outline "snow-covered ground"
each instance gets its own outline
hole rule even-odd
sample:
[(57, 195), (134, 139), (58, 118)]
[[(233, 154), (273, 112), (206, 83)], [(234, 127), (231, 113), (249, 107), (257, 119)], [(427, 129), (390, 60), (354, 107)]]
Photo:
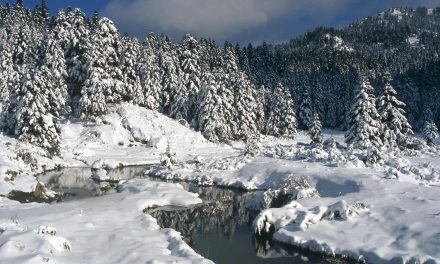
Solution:
[[(153, 167), (149, 173), (158, 177), (195, 181), (201, 184), (214, 184), (250, 189), (268, 189), (263, 206), (270, 207), (271, 201), (282, 195), (297, 199), (280, 208), (267, 208), (255, 221), (256, 231), (263, 233), (273, 227), (273, 239), (330, 254), (345, 255), (372, 263), (432, 261), (440, 264), (440, 186), (439, 179), (440, 161), (438, 149), (397, 156), (392, 153), (384, 153), (384, 166), (366, 166), (360, 155), (347, 155), (348, 151), (333, 144), (322, 149), (311, 149), (307, 134), (301, 133), (296, 141), (282, 140), (269, 137), (260, 140), (261, 155), (245, 155), (246, 144), (238, 142), (231, 146), (209, 143), (201, 135), (172, 120), (157, 113), (125, 103), (103, 118), (102, 124), (96, 126), (73, 121), (62, 124), (63, 138), (62, 157), (51, 160), (40, 156), (38, 149), (5, 136), (0, 136), (0, 195), (0, 255), (0, 263), (40, 262), (76, 263), (208, 262), (194, 252), (182, 241), (177, 233), (171, 230), (161, 230), (152, 217), (141, 212), (147, 207), (166, 205), (187, 205), (200, 202), (199, 198), (183, 190), (179, 184), (151, 182), (147, 179), (136, 179), (120, 184), (118, 194), (56, 204), (20, 204), (5, 197), (12, 190), (27, 192), (38, 191), (38, 195), (49, 196), (53, 194), (40, 186), (33, 175), (45, 168), (91, 166), (97, 169), (108, 169), (120, 166), (148, 164), (163, 162), (164, 153), (176, 153), (170, 165)], [(337, 143), (343, 143), (343, 132), (325, 131), (325, 138), (334, 137)]]
[(168, 229), (160, 229), (154, 218), (142, 212), (146, 208), (157, 206), (170, 205), (185, 206), (202, 202), (196, 195), (186, 192), (179, 184), (163, 183), (141, 180), (132, 180), (120, 186), (120, 192), (112, 195), (50, 205), (46, 204), (19, 204), (3, 198), (0, 202), (0, 263), (177, 263), (211, 263), (197, 254), (187, 245), (183, 242), (180, 236), (176, 231)]
[(52, 205), (44, 204), (21, 204), (5, 197), (12, 191), (31, 193), (42, 198), (53, 195), (50, 191), (44, 189), (35, 177), (36, 173), (59, 167), (97, 167), (109, 169), (121, 166), (150, 164), (159, 162), (160, 154), (168, 149), (176, 154), (177, 158), (184, 159), (197, 155), (209, 155), (214, 154), (222, 156), (237, 152), (232, 147), (209, 143), (201, 134), (184, 127), (176, 121), (154, 112), (128, 104), (124, 104), (115, 108), (112, 113), (104, 117), (102, 124), (96, 126), (79, 122), (67, 122), (61, 125), (63, 138), (62, 157), (51, 160), (42, 156), (40, 149), (0, 134), (0, 206), (0, 263), (142, 263), (209, 262), (198, 255), (181, 240), (179, 234), (172, 230), (161, 230), (152, 217), (144, 214), (142, 210), (150, 206), (175, 205), (183, 206), (202, 202), (199, 198), (183, 190), (179, 184), (155, 183), (145, 180), (131, 181), (120, 186), (120, 193), (111, 195)]

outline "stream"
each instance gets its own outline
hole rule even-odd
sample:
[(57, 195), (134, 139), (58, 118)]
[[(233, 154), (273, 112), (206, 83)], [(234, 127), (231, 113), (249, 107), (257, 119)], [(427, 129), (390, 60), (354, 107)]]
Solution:
[[(238, 263), (243, 264), (254, 263), (354, 263), (353, 261), (325, 256), (324, 255), (270, 240), (257, 239), (254, 235), (252, 225), (253, 220), (259, 213), (258, 206), (262, 192), (258, 191), (248, 192), (236, 189), (215, 187), (202, 187), (193, 183), (179, 182), (187, 191), (197, 193), (204, 203), (186, 208), (167, 206), (146, 210), (145, 213), (151, 214), (162, 228), (173, 228), (182, 234), (184, 240), (199, 254), (219, 264), (226, 263)], [(38, 179), (48, 188), (54, 191), (62, 193), (62, 198), (57, 202), (66, 202), (77, 199), (84, 199), (95, 196), (110, 195), (115, 192), (119, 180), (126, 180), (134, 178), (142, 178), (153, 181), (162, 181), (158, 179), (144, 176), (145, 166), (137, 166), (111, 170), (108, 175), (112, 178), (109, 182), (96, 182), (91, 177), (91, 170), (87, 168), (72, 168), (49, 172), (39, 175)]]

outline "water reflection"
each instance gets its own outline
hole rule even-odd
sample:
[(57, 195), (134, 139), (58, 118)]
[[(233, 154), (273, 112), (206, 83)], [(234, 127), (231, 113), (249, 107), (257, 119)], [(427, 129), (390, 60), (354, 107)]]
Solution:
[(261, 199), (261, 192), (244, 192), (237, 190), (226, 189), (215, 187), (199, 187), (189, 183), (184, 183), (184, 188), (192, 192), (198, 193), (205, 203), (189, 208), (183, 208), (162, 207), (146, 211), (157, 219), (159, 226), (166, 228), (172, 228), (180, 232), (185, 240), (195, 251), (217, 263), (343, 263), (347, 263), (347, 261), (327, 257), (270, 240), (262, 238), (257, 238), (253, 235), (252, 222), (258, 213), (255, 207)]
[(135, 167), (127, 167), (119, 169), (110, 170), (108, 173), (109, 181), (98, 182), (92, 179), (92, 170), (89, 168), (70, 168), (57, 171), (51, 171), (38, 175), (38, 180), (44, 184), (48, 188), (62, 194), (62, 198), (61, 201), (67, 201), (75, 199), (81, 199), (95, 196), (99, 196), (108, 194), (115, 193), (117, 185), (120, 180), (126, 180), (138, 177), (144, 177), (143, 173), (147, 167), (143, 166), (137, 166)]
[[(189, 208), (175, 207), (162, 207), (145, 211), (157, 219), (159, 225), (164, 228), (172, 228), (180, 232), (185, 240), (195, 251), (216, 263), (238, 263), (242, 264), (253, 263), (348, 263), (349, 261), (327, 257), (287, 245), (262, 238), (256, 238), (253, 233), (252, 222), (258, 213), (258, 209), (261, 203), (262, 192), (246, 192), (234, 189), (214, 187), (200, 187), (191, 183), (180, 182), (186, 190), (199, 194), (204, 203)], [(64, 194), (63, 201), (91, 197), (116, 192), (117, 181), (135, 178), (146, 178), (146, 180), (161, 181), (156, 178), (145, 177), (143, 173), (146, 167), (128, 167), (108, 172), (111, 180), (107, 182), (97, 182), (92, 179), (92, 171), (88, 168), (75, 168), (49, 172), (45, 174), (39, 175), (38, 179), (50, 189)]]

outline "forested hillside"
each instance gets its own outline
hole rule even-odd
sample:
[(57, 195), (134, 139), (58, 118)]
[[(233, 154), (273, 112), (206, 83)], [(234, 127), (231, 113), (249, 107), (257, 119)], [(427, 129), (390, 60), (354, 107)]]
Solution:
[[(96, 14), (89, 18), (78, 9), (67, 8), (50, 18), (45, 3), (31, 11), (23, 7), (23, 2), (19, 0), (12, 6), (0, 6), (0, 69), (1, 124), (4, 131), (21, 139), (46, 148), (50, 155), (58, 155), (60, 136), (57, 121), (72, 117), (99, 123), (102, 115), (107, 113), (112, 105), (126, 101), (158, 111), (173, 118), (186, 120), (188, 124), (212, 141), (223, 141), (253, 138), (261, 133), (283, 137), (295, 137), (297, 127), (304, 129), (311, 127), (315, 112), (317, 123), (320, 118), (324, 127), (348, 129), (354, 119), (351, 109), (363, 91), (362, 87), (373, 85), (364, 91), (370, 97), (367, 101), (376, 104), (375, 97), (386, 96), (386, 91), (405, 103), (397, 102), (394, 109), (402, 115), (397, 117), (400, 123), (397, 133), (410, 134), (411, 127), (406, 125), (405, 112), (415, 130), (421, 130), (423, 122), (433, 120), (440, 123), (440, 68), (438, 55), (440, 48), (440, 9), (393, 9), (338, 30), (321, 28), (283, 44), (240, 47), (229, 43), (220, 46), (211, 39), (199, 39), (187, 34), (180, 43), (173, 43), (167, 36), (151, 33), (142, 41), (132, 37), (122, 36), (112, 21)], [(377, 117), (381, 132), (385, 121)], [(385, 137), (378, 132), (377, 137)]]
[[(440, 120), (440, 65), (439, 61), (440, 43), (440, 8), (428, 9), (420, 7), (416, 9), (392, 9), (375, 16), (368, 17), (341, 29), (319, 28), (283, 44), (275, 45), (264, 44), (256, 47), (250, 45), (243, 49), (240, 58), (240, 65), (256, 84), (264, 84), (270, 87), (281, 80), (290, 88), (297, 106), (310, 105), (319, 113), (325, 127), (346, 128), (346, 115), (351, 107), (360, 71), (367, 76), (375, 88), (375, 92), (378, 97), (384, 90), (383, 77), (388, 69), (394, 79), (392, 83), (398, 93), (398, 97), (407, 104), (406, 110), (408, 119), (416, 130), (421, 130), (424, 120), (434, 118), (438, 124)], [(302, 113), (300, 107), (296, 110)]]

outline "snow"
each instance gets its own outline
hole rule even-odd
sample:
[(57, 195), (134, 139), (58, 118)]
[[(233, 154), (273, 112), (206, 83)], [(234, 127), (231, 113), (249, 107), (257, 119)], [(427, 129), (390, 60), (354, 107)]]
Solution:
[(168, 205), (185, 206), (202, 202), (197, 195), (184, 191), (182, 186), (178, 184), (154, 182), (147, 180), (136, 179), (121, 184), (119, 193), (99, 198), (92, 198), (58, 204), (11, 204), (0, 200), (0, 263), (16, 263), (26, 261), (30, 263), (41, 263), (49, 261), (49, 263), (158, 263), (176, 263), (211, 263), (195, 253), (192, 249), (183, 242), (179, 234), (175, 231), (167, 229), (160, 229), (154, 218), (142, 212), (145, 208)]
[(336, 50), (341, 51), (354, 52), (354, 49), (346, 44), (343, 39), (338, 36), (333, 36), (329, 34), (327, 34), (324, 36), (328, 39), (333, 39), (334, 43), (333, 49), (334, 47)]
[[(282, 194), (290, 193), (292, 198), (298, 198), (281, 208), (273, 208), (263, 211), (255, 221), (256, 231), (268, 231), (272, 225), (276, 231), (272, 237), (276, 240), (332, 255), (342, 255), (372, 263), (407, 262), (413, 261), (439, 263), (440, 254), (438, 250), (440, 233), (439, 208), (439, 180), (431, 175), (438, 175), (438, 168), (440, 161), (438, 154), (419, 153), (415, 156), (395, 156), (394, 152), (384, 156), (385, 166), (367, 166), (355, 156), (342, 159), (348, 150), (328, 147), (324, 143), (324, 149), (303, 149), (304, 144), (311, 141), (301, 132), (297, 142), (266, 137), (261, 140), (263, 150), (262, 155), (254, 158), (241, 155), (225, 159), (217, 158), (206, 159), (198, 163), (192, 160), (166, 170), (153, 167), (148, 173), (159, 177), (194, 181), (207, 174), (216, 185), (236, 187), (250, 190), (255, 189), (270, 189), (269, 196), (277, 191)], [(285, 180), (292, 176), (305, 179), (310, 186), (305, 195), (296, 196), (298, 189), (285, 190)], [(325, 138), (332, 134), (340, 146), (344, 134), (325, 131)], [(396, 178), (389, 178), (388, 169), (397, 170), (401, 176)], [(334, 161), (328, 153), (338, 151), (340, 156)], [(430, 160), (434, 165), (425, 164), (424, 160)], [(317, 191), (319, 195), (310, 195)]]
[[(117, 194), (56, 204), (22, 204), (0, 196), (0, 263), (15, 263), (19, 262), (40, 263), (211, 263), (195, 253), (191, 248), (182, 241), (180, 234), (173, 230), (159, 228), (154, 218), (141, 212), (146, 208), (168, 205), (185, 206), (202, 202), (196, 194), (188, 193), (178, 184), (152, 182), (147, 180), (138, 179), (120, 182)], [(208, 142), (201, 134), (181, 125), (176, 121), (152, 111), (129, 104), (122, 104), (114, 108), (112, 112), (102, 118), (102, 124), (94, 125), (81, 122), (67, 121), (61, 125), (62, 132), (61, 157), (51, 160), (43, 156), (40, 149), (0, 134), (0, 195), (6, 195), (12, 191), (35, 192), (41, 185), (33, 175), (44, 170), (59, 167), (94, 167), (94, 177), (100, 180), (111, 180), (113, 176), (107, 175), (107, 170), (121, 166), (150, 164), (159, 162), (160, 155), (168, 149), (172, 150), (180, 160), (196, 156), (200, 158), (217, 153), (221, 156), (236, 152), (232, 147)], [(51, 193), (43, 188), (43, 193)]]
[[(383, 153), (384, 165), (366, 166), (366, 153), (344, 148), (344, 132), (323, 130), (324, 142), (322, 148), (311, 148), (308, 134), (300, 130), (296, 140), (263, 137), (251, 147), (260, 149), (248, 154), (249, 143), (233, 142), (231, 146), (207, 142), (200, 134), (156, 112), (128, 104), (123, 104), (113, 108), (111, 112), (102, 118), (102, 124), (96, 125), (72, 121), (61, 124), (62, 132), (61, 158), (50, 160), (39, 154), (39, 149), (0, 134), (0, 194), (7, 195), (11, 190), (36, 191), (38, 183), (33, 174), (46, 168), (83, 166), (92, 167), (100, 180), (111, 179), (108, 170), (121, 166), (147, 164), (163, 162), (164, 166), (155, 165), (146, 173), (163, 178), (194, 181), (202, 185), (216, 185), (241, 188), (249, 190), (260, 189), (266, 190), (267, 206), (282, 196), (287, 197), (287, 205), (265, 209), (255, 221), (256, 230), (263, 233), (273, 228), (275, 240), (334, 255), (343, 255), (373, 263), (406, 262), (421, 262), (440, 263), (440, 212), (439, 208), (440, 160), (438, 147), (424, 145), (422, 150)], [(169, 205), (187, 206), (202, 202), (196, 195), (185, 191), (180, 184), (154, 182), (147, 179), (121, 180), (116, 194), (52, 204), (22, 204), (0, 196), (0, 263), (30, 262), (69, 263), (152, 263), (156, 262), (209, 263), (184, 243), (178, 233), (169, 229), (160, 229), (154, 218), (142, 212), (146, 208)], [(8, 171), (19, 172), (16, 176), (5, 173)], [(34, 162), (33, 168), (22, 159)]]
[(172, 152), (175, 152), (178, 158), (185, 158), (189, 156), (202, 155), (232, 151), (230, 147), (224, 145), (209, 143), (201, 134), (183, 126), (176, 121), (154, 111), (125, 103), (116, 107), (113, 111), (102, 118), (103, 124), (95, 126), (77, 122), (62, 124), (63, 143), (61, 149), (61, 153), (65, 160), (77, 160), (88, 166), (92, 165), (96, 160), (101, 160), (112, 168), (121, 165), (138, 165), (158, 163), (160, 158), (160, 154), (166, 151), (168, 146)]
[(420, 40), (417, 35), (412, 35), (407, 38), (407, 42), (412, 46), (418, 46), (420, 42)]

